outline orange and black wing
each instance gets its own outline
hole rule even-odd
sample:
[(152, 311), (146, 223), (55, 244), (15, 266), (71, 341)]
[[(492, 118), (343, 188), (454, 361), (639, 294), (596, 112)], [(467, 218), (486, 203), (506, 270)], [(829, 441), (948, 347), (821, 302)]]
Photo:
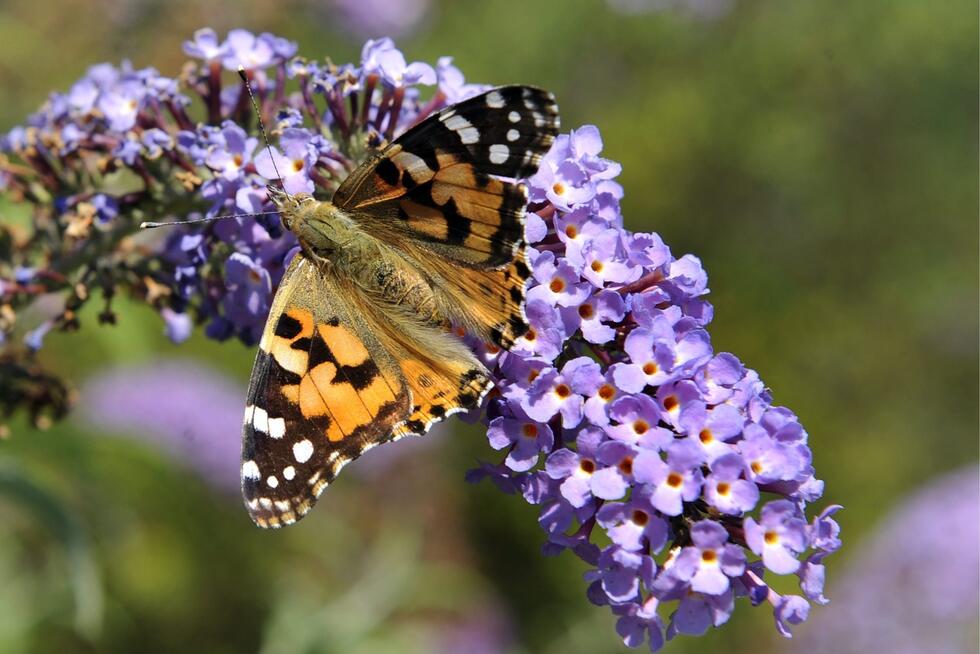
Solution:
[(395, 427), (407, 419), (412, 409), (411, 393), (393, 357), (383, 348), (337, 288), (334, 280), (302, 255), (297, 255), (286, 272), (273, 304), (253, 368), (244, 417), (241, 479), (244, 499), (250, 515), (259, 526), (272, 527), (292, 523), (307, 513), (321, 492), (344, 465), (378, 443), (389, 440)]
[[(527, 188), (514, 180), (532, 175), (554, 140), (559, 126), (557, 106), (551, 94), (533, 87), (511, 86), (494, 89), (436, 113), (401, 135), (389, 147), (360, 166), (336, 192), (333, 203), (345, 210), (371, 234), (402, 250), (421, 268), (460, 271), (447, 276), (433, 270), (452, 317), (480, 335), (506, 347), (526, 329), (523, 313), (524, 284), (530, 272), (525, 263), (524, 221), (527, 202)], [(437, 266), (428, 265), (435, 255)]]
[(261, 527), (277, 527), (295, 522), (306, 514), (343, 466), (376, 445), (410, 434), (422, 435), (436, 421), (477, 404), (491, 385), (484, 369), (464, 346), (440, 329), (419, 323), (410, 316), (384, 314), (358, 287), (341, 280), (300, 254), (294, 258), (278, 290), (253, 368), (244, 419), (241, 478), (244, 501), (253, 520)]

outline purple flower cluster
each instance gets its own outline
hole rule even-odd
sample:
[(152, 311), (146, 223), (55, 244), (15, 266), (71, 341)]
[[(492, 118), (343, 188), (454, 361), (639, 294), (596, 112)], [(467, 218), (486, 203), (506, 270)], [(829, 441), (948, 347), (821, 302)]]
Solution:
[[(789, 409), (774, 406), (758, 375), (729, 353), (715, 353), (705, 327), (712, 317), (705, 272), (696, 256), (674, 257), (658, 235), (625, 231), (618, 205), (624, 190), (615, 180), (621, 166), (601, 157), (602, 142), (597, 128), (589, 125), (559, 137), (530, 183), (532, 205), (527, 230), (533, 276), (526, 299), (531, 330), (507, 353), (475, 345), (497, 378), (497, 392), (486, 408), (490, 445), (507, 453), (499, 465), (484, 464), (470, 478), (489, 478), (541, 508), (539, 521), (547, 535), (546, 554), (570, 549), (594, 567), (587, 575), (589, 600), (612, 609), (620, 636), (629, 647), (647, 642), (653, 652), (677, 634), (698, 635), (729, 620), (737, 597), (771, 604), (780, 633), (806, 618), (811, 601), (823, 604), (824, 557), (840, 546), (833, 505), (808, 521), (804, 509), (822, 495), (823, 485), (815, 476), (806, 432)], [(779, 595), (764, 582), (765, 573), (798, 576), (803, 595)]]
[[(208, 336), (222, 340), (234, 336), (250, 344), (258, 340), (276, 286), (297, 242), (281, 228), (265, 186), (280, 175), (288, 192), (309, 192), (326, 199), (371, 149), (379, 147), (432, 111), (476, 93), (486, 87), (468, 84), (447, 56), (433, 65), (408, 61), (389, 38), (367, 41), (357, 65), (309, 61), (296, 56), (297, 44), (270, 34), (233, 30), (222, 40), (212, 29), (200, 29), (182, 47), (193, 60), (175, 80), (152, 69), (96, 64), (65, 93), (53, 93), (42, 109), (2, 138), (0, 149), (25, 165), (0, 160), (5, 191), (45, 208), (53, 228), (38, 224), (38, 232), (58, 234), (58, 242), (11, 263), (19, 270), (59, 249), (76, 249), (93, 240), (94, 257), (82, 260), (76, 279), (62, 279), (62, 288), (97, 277), (108, 299), (118, 286), (127, 287), (154, 306), (165, 320), (167, 334), (177, 342), (190, 335), (192, 323), (205, 324)], [(261, 213), (266, 216), (231, 218), (199, 228), (174, 228), (137, 250), (118, 251), (141, 220)], [(255, 119), (245, 86), (235, 73), (244, 67), (264, 121), (278, 145), (269, 152), (255, 130), (246, 129)], [(51, 284), (34, 287), (2, 283), (3, 300), (56, 290)], [(76, 324), (74, 310), (31, 333), (34, 350), (48, 329)], [(422, 103), (419, 86), (435, 86), (435, 95)], [(118, 178), (129, 180), (129, 192), (113, 192)], [(0, 281), (6, 282), (5, 266), (0, 261)]]

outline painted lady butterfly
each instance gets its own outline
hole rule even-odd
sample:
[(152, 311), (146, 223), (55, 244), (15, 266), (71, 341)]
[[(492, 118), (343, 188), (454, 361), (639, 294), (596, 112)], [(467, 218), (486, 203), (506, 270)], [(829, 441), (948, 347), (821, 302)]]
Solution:
[(243, 433), (242, 491), (249, 514), (260, 527), (280, 527), (302, 518), (344, 465), (375, 445), (406, 436), (424, 434), (437, 420), (478, 405), (491, 386), (487, 372), (467, 347), (448, 330), (452, 323), (505, 349), (527, 330), (523, 307), (529, 269), (525, 261), (524, 225), (527, 190), (514, 180), (532, 175), (558, 132), (558, 110), (552, 95), (531, 86), (501, 87), (451, 106), (427, 118), (361, 164), (340, 186), (330, 202), (271, 191), (284, 225), (298, 237), (302, 251), (290, 263), (274, 300), (251, 375)]

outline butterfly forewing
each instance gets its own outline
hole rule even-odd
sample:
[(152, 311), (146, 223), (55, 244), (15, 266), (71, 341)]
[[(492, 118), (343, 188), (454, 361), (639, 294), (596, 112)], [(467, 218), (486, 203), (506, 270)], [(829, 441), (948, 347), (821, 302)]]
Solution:
[(412, 409), (411, 395), (396, 361), (380, 344), (340, 291), (331, 274), (323, 272), (303, 255), (296, 255), (279, 288), (252, 372), (243, 429), (242, 486), (247, 508), (258, 525), (273, 527), (294, 522), (309, 510), (319, 494), (344, 465), (375, 444), (389, 439), (395, 427), (408, 419)]
[(520, 178), (535, 173), (541, 158), (553, 142), (558, 130), (557, 106), (552, 95), (540, 89), (523, 86), (509, 86), (495, 89), (437, 112), (403, 134), (367, 166), (353, 174), (336, 192), (333, 202), (364, 221), (365, 227), (383, 238), (396, 228), (443, 257), (478, 268), (496, 268), (510, 263), (521, 244), (527, 193), (521, 185), (493, 177)]
[(533, 87), (513, 86), (495, 89), (438, 112), (411, 129), (347, 180), (335, 194), (334, 202), (350, 210), (352, 215), (368, 232), (400, 249), (440, 282), (434, 285), (450, 318), (478, 336), (507, 348), (528, 329), (523, 310), (525, 284), (530, 272), (525, 260), (524, 228), (527, 193), (523, 184), (508, 180), (532, 174), (558, 132), (557, 107), (551, 94)]

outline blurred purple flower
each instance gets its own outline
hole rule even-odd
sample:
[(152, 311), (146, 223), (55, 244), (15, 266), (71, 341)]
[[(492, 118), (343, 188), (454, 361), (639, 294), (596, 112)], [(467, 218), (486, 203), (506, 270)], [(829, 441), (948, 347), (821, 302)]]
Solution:
[(249, 31), (241, 29), (234, 29), (229, 32), (225, 45), (225, 52), (222, 58), (222, 64), (226, 70), (237, 71), (240, 66), (252, 70), (266, 68), (274, 63), (276, 55), (272, 45), (267, 38), (257, 37)]
[(385, 37), (377, 40), (368, 40), (362, 49), (361, 58), (361, 66), (365, 75), (377, 75), (388, 85), (396, 88), (420, 83), (427, 85), (435, 84), (437, 80), (435, 70), (429, 65), (422, 62), (415, 62), (408, 64), (403, 54), (395, 46), (390, 38)]
[(190, 337), (192, 328), (192, 319), (187, 313), (177, 312), (169, 307), (162, 307), (161, 314), (165, 323), (165, 334), (173, 343), (178, 344), (183, 342)]
[(223, 491), (237, 494), (239, 489), (240, 428), (244, 388), (212, 370), (188, 361), (164, 360), (139, 366), (113, 369), (93, 377), (81, 389), (81, 409), (85, 420), (101, 433), (113, 432), (146, 442), (167, 452), (186, 466), (193, 469), (208, 483)]
[[(980, 507), (977, 496), (980, 485), (980, 468), (973, 464), (930, 481), (897, 504), (862, 544), (859, 556), (849, 561), (847, 568), (834, 588), (833, 608), (810, 619), (811, 623), (799, 628), (792, 651), (809, 654), (856, 654), (868, 652), (957, 654), (977, 651), (980, 644)], [(827, 539), (837, 540), (832, 530), (819, 529)]]
[(452, 64), (453, 57), (444, 56), (438, 59), (436, 70), (438, 88), (440, 93), (444, 96), (444, 100), (447, 105), (451, 105), (478, 94), (490, 88), (492, 85), (480, 84), (466, 84), (464, 76), (460, 70)]
[(185, 41), (183, 45), (183, 52), (189, 56), (201, 59), (207, 62), (223, 59), (228, 54), (229, 48), (227, 42), (219, 42), (216, 32), (210, 28), (202, 28), (195, 32), (192, 40)]
[(331, 0), (329, 4), (333, 6), (329, 15), (330, 20), (339, 20), (344, 28), (344, 33), (352, 33), (359, 37), (377, 38), (382, 35), (397, 37), (407, 35), (417, 30), (430, 13), (431, 0)]

